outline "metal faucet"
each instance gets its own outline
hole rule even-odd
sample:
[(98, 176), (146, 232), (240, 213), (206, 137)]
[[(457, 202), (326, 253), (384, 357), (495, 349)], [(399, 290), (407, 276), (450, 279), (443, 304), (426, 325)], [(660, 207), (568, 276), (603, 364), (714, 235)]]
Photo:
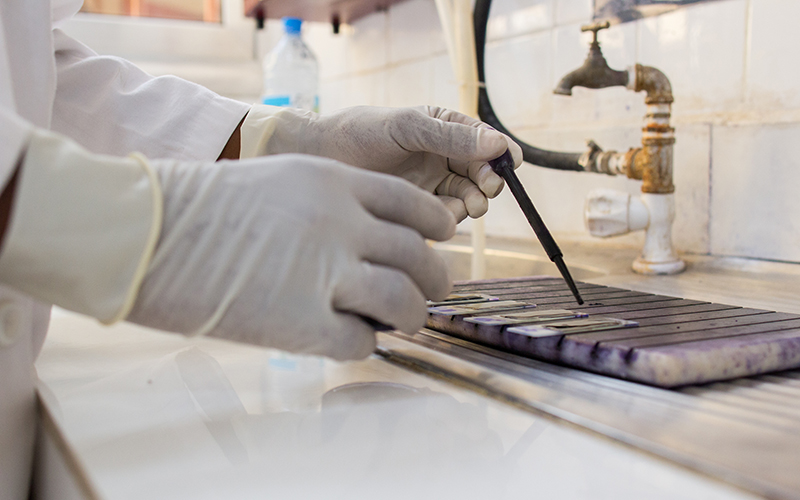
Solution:
[(672, 91), (668, 78), (658, 69), (638, 64), (626, 71), (617, 71), (610, 68), (602, 54), (597, 38), (597, 32), (610, 26), (608, 21), (582, 27), (582, 31), (592, 31), (594, 35), (589, 54), (582, 67), (565, 76), (553, 93), (570, 96), (575, 85), (595, 89), (620, 85), (636, 92), (646, 91), (647, 112), (642, 133), (642, 148), (630, 148), (628, 152), (604, 151), (592, 141), (578, 162), (585, 171), (615, 175), (624, 175), (630, 178), (643, 181), (641, 200), (632, 199), (628, 194), (604, 190), (591, 193), (586, 205), (585, 219), (592, 235), (602, 237), (619, 235), (641, 229), (646, 229), (645, 244), (641, 254), (633, 264), (634, 271), (643, 274), (674, 274), (685, 270), (685, 263), (677, 257), (672, 245), (671, 229), (675, 214), (674, 203), (673, 162), (674, 129), (670, 126)]
[(587, 25), (581, 28), (582, 32), (593, 31), (593, 39), (588, 56), (581, 67), (563, 77), (554, 90), (554, 94), (572, 95), (572, 87), (579, 86), (594, 89), (604, 88), (614, 86), (628, 86), (629, 76), (628, 71), (618, 71), (610, 68), (602, 53), (598, 39), (598, 30), (610, 28), (610, 22), (606, 22)]

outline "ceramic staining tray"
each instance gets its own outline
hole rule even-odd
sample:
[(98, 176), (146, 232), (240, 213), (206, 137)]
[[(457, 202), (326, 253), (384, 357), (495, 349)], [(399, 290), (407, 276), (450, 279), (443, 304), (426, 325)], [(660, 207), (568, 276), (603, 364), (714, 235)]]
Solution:
[(592, 318), (607, 317), (636, 322), (638, 326), (575, 334), (527, 335), (510, 332), (514, 327), (482, 324), (466, 321), (470, 316), (489, 316), (492, 312), (467, 315), (429, 314), (427, 328), (513, 353), (616, 377), (664, 387), (674, 387), (729, 379), (800, 367), (800, 315), (689, 300), (585, 283), (577, 283), (586, 304), (578, 306), (563, 280), (549, 277), (531, 277), (457, 283), (453, 293), (487, 294), (500, 300), (527, 303), (530, 310), (569, 310)]

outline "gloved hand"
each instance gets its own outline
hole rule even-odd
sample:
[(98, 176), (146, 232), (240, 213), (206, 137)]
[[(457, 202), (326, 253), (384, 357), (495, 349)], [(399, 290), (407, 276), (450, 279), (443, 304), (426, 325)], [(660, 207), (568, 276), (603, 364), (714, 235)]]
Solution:
[(364, 357), (375, 348), (373, 329), (359, 316), (366, 316), (412, 333), (423, 325), (426, 314), (425, 298), (440, 299), (449, 294), (450, 284), (443, 261), (423, 240), (450, 238), (456, 229), (453, 217), (435, 197), (399, 178), (361, 170), (328, 159), (291, 155), (237, 162), (202, 164), (93, 155), (60, 135), (33, 130), (20, 173), (10, 227), (0, 255), (0, 281), (42, 301), (96, 317), (107, 324), (124, 318), (143, 325), (188, 334), (203, 334), (294, 351), (326, 355), (341, 359)]
[(328, 115), (322, 115), (291, 109), (254, 105), (242, 124), (241, 158), (287, 153), (301, 153), (330, 158), (365, 169), (392, 174), (406, 179), (441, 198), (460, 222), (468, 215), (476, 219), (488, 211), (488, 199), (497, 196), (503, 188), (503, 180), (493, 172), (487, 162), (498, 157), (507, 149), (511, 151), (517, 167), (522, 163), (522, 152), (518, 145), (505, 136), (479, 121), (456, 112), (436, 107), (396, 108), (359, 107), (345, 109)]
[(365, 357), (375, 349), (374, 331), (359, 315), (366, 316), (411, 333), (422, 327), (426, 316), (425, 298), (443, 298), (449, 293), (450, 283), (443, 259), (425, 244), (423, 237), (443, 241), (455, 233), (455, 220), (436, 198), (402, 179), (357, 169), (332, 160), (298, 155), (285, 155), (268, 158), (203, 165), (153, 163), (159, 174), (165, 201), (162, 237), (129, 319), (146, 326), (187, 333), (204, 334), (298, 352), (322, 354), (341, 359)]

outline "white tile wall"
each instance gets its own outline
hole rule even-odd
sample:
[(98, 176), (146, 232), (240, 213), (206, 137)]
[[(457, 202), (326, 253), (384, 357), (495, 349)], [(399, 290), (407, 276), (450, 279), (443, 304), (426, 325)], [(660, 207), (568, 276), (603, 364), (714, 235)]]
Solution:
[(328, 112), (334, 111), (352, 105), (349, 99), (349, 80), (341, 79), (325, 81), (320, 83), (319, 91), (320, 105), (321, 111)]
[(793, 0), (756, 0), (751, 2), (750, 31), (747, 72), (747, 86), (748, 98), (754, 106), (777, 107), (800, 107), (800, 67), (797, 63), (797, 48), (800, 44), (800, 30), (797, 26), (797, 21), (800, 17), (800, 2)]
[(383, 72), (375, 72), (367, 74), (354, 76), (350, 80), (348, 100), (348, 106), (363, 105), (380, 106), (384, 106), (388, 105), (386, 82), (388, 75)]
[(323, 82), (329, 80), (342, 77), (353, 71), (348, 65), (348, 59), (347, 55), (350, 51), (355, 50), (354, 45), (349, 43), (351, 38), (348, 33), (343, 36), (334, 36), (330, 25), (318, 23), (305, 23), (303, 30), (303, 38), (315, 54), (319, 63), (320, 78)]
[(495, 40), (502, 39), (552, 28), (554, 24), (554, 9), (556, 0), (493, 0), (487, 30), (487, 40)]
[[(673, 121), (676, 127), (675, 172), (677, 215), (673, 240), (681, 251), (800, 261), (800, 198), (796, 194), (800, 179), (800, 65), (795, 62), (800, 33), (793, 24), (800, 15), (798, 0), (720, 0), (691, 6), (657, 17), (615, 26), (600, 34), (601, 45), (611, 68), (622, 69), (636, 62), (660, 68), (672, 81), (675, 97)], [(639, 145), (644, 96), (617, 87), (598, 91), (576, 88), (571, 97), (555, 96), (551, 91), (563, 76), (584, 63), (591, 35), (579, 31), (592, 17), (592, 0), (494, 0), (489, 28), (486, 67), (489, 92), (498, 115), (520, 137), (542, 148), (580, 151), (590, 137), (607, 149), (625, 150)], [(447, 55), (433, 0), (411, 0), (362, 19), (335, 38), (327, 25), (308, 30), (308, 37), (323, 67), (323, 110), (361, 104), (400, 106), (427, 104), (458, 107), (458, 89)], [(584, 198), (591, 189), (605, 187), (638, 193), (640, 183), (607, 176), (559, 172), (524, 165), (519, 174), (554, 233), (586, 234), (583, 221)], [(491, 202), (486, 231), (491, 235), (534, 238), (512, 197), (506, 192)], [(642, 235), (634, 235), (624, 240), (635, 245)], [(459, 230), (470, 231), (470, 222), (465, 222)]]
[(648, 18), (641, 22), (640, 63), (660, 68), (671, 80), (676, 101), (674, 106), (676, 114), (693, 113), (737, 106), (742, 99), (745, 55), (747, 0), (726, 0), (695, 5), (656, 17)]
[(444, 54), (433, 59), (433, 94), (431, 104), (452, 109), (458, 109), (459, 105), (459, 82), (457, 81), (448, 55)]
[(433, 104), (433, 69), (434, 59), (423, 59), (390, 68), (388, 74), (388, 105), (395, 107), (413, 106)]
[(409, 0), (393, 7), (389, 12), (389, 58), (391, 63), (397, 63), (415, 59), (429, 57), (446, 50), (446, 44), (440, 26), (436, 7), (433, 0)]
[(387, 64), (389, 55), (388, 50), (388, 28), (389, 16), (382, 12), (377, 12), (362, 19), (354, 25), (350, 31), (349, 50), (347, 54), (348, 67), (351, 72), (356, 73), (384, 68)]
[(713, 130), (713, 171), (711, 195), (712, 202), (711, 251), (717, 254), (734, 255), (792, 261), (800, 261), (800, 197), (797, 190), (800, 185), (800, 170), (797, 165), (800, 154), (800, 124), (780, 124), (745, 126), (715, 126)]
[(699, 123), (681, 125), (676, 130), (676, 142), (674, 148), (674, 172), (673, 177), (676, 188), (675, 195), (677, 210), (673, 231), (673, 240), (676, 246), (685, 251), (703, 254), (710, 252), (709, 229), (709, 211), (711, 140), (711, 125)]
[(486, 55), (486, 82), (493, 108), (506, 126), (513, 128), (530, 124), (550, 122), (552, 112), (552, 90), (548, 87), (551, 81), (552, 53), (550, 32), (540, 32), (519, 37), (504, 43), (493, 43), (487, 46)]
[(587, 23), (591, 21), (593, 10), (593, 0), (556, 0), (555, 13), (556, 24), (560, 25), (578, 22), (583, 23)]

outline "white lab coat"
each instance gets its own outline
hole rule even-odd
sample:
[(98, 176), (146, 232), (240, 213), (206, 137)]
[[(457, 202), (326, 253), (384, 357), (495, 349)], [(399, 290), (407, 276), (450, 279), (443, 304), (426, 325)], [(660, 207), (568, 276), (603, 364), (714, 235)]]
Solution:
[[(99, 56), (57, 29), (59, 22), (70, 17), (79, 10), (83, 0), (0, 0), (0, 187), (4, 187), (26, 150), (29, 134), (34, 127), (52, 129), (76, 141), (93, 152), (117, 155), (138, 151), (149, 157), (212, 161), (216, 159), (229, 137), (248, 109), (246, 105), (220, 97), (201, 87), (173, 77), (152, 78), (122, 59)], [(36, 413), (34, 386), (36, 378), (33, 365), (43, 342), (49, 318), (49, 306), (0, 285), (0, 500), (27, 499), (35, 437)]]

